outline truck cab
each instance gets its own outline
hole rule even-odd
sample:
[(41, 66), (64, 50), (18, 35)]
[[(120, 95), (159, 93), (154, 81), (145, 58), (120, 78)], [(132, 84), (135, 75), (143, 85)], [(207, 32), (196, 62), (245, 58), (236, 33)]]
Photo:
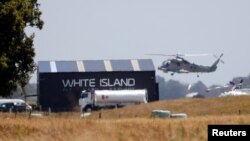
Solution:
[(90, 112), (91, 112), (92, 108), (92, 103), (91, 92), (86, 90), (83, 90), (81, 93), (79, 100), (79, 104), (81, 109), (81, 111)]

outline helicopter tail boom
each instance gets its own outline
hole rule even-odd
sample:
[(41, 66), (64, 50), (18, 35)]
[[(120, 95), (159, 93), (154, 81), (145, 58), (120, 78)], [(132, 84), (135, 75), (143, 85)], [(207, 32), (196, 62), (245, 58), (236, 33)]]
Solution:
[[(211, 71), (215, 71), (217, 67), (217, 64), (221, 61), (222, 61), (221, 59), (223, 55), (223, 52), (219, 57), (212, 65), (210, 68), (211, 68)], [(223, 63), (224, 63), (225, 62), (223, 62)]]

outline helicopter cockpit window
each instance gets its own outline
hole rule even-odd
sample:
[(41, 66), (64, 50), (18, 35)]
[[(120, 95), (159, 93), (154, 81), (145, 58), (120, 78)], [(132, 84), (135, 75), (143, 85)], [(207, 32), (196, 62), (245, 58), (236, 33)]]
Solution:
[(87, 98), (88, 96), (88, 92), (86, 91), (82, 91), (81, 96), (81, 98)]

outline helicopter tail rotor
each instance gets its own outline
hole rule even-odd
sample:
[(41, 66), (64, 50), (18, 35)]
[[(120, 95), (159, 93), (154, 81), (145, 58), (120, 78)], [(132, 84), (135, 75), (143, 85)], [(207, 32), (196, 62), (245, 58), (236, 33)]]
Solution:
[(218, 58), (216, 55), (212, 55), (217, 59), (219, 59), (222, 64), (225, 64), (225, 62), (221, 59), (224, 54), (222, 53)]

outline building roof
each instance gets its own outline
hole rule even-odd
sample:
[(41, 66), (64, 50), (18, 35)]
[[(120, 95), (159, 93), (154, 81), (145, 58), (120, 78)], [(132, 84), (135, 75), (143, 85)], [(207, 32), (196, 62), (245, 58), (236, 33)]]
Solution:
[(122, 71), (155, 71), (153, 63), (151, 59), (133, 59), (131, 60), (91, 60), (71, 61), (38, 61), (38, 69), (39, 73), (47, 73), (66, 72), (103, 72)]

